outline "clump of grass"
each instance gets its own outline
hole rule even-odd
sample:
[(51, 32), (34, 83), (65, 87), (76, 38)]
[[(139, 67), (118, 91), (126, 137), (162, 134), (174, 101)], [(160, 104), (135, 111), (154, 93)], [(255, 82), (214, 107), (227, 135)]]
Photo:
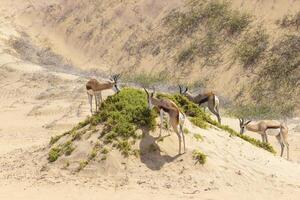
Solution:
[(247, 32), (246, 34), (240, 43), (236, 46), (235, 51), (235, 55), (243, 65), (244, 67), (248, 67), (251, 65), (255, 64), (262, 54), (267, 48), (268, 44), (268, 36), (265, 31), (261, 27), (253, 32)]
[(66, 143), (58, 145), (58, 146), (51, 148), (48, 154), (48, 160), (49, 162), (53, 162), (57, 160), (61, 155), (65, 154), (67, 156), (71, 155), (71, 154), (74, 150), (75, 148), (72, 143), (72, 141), (67, 141)]
[(296, 28), (294, 29), (299, 30), (300, 24), (300, 11), (298, 12), (294, 15), (286, 15), (281, 19), (277, 21), (277, 25), (278, 23), (281, 27), (286, 28)]
[(193, 135), (196, 140), (199, 141), (203, 141), (203, 137), (199, 134), (195, 134)]
[(98, 153), (100, 150), (100, 144), (97, 142), (94, 146), (91, 152), (88, 156), (88, 161), (90, 161), (94, 159), (98, 154)]
[(127, 141), (119, 141), (117, 145), (117, 149), (119, 149), (123, 156), (128, 157), (130, 155), (132, 148), (129, 142)]
[(57, 160), (59, 158), (61, 149), (57, 147), (53, 148), (52, 148), (49, 153), (48, 156), (48, 160), (49, 162), (53, 162)]
[(102, 155), (103, 154), (108, 154), (109, 153), (109, 149), (105, 147), (101, 150)]
[(206, 163), (207, 157), (205, 154), (198, 150), (194, 150), (193, 153), (193, 159), (197, 162), (194, 164), (200, 163), (198, 164), (204, 165)]
[(198, 49), (197, 45), (196, 43), (192, 43), (191, 45), (184, 49), (178, 54), (177, 59), (176, 59), (178, 64), (189, 62), (193, 61), (197, 53)]
[(163, 71), (161, 72), (156, 74), (146, 73), (141, 73), (132, 75), (131, 73), (127, 78), (126, 75), (123, 79), (128, 82), (132, 82), (141, 85), (142, 87), (146, 87), (146, 88), (158, 83), (164, 83), (168, 82), (169, 78), (169, 74), (167, 72)]
[(186, 126), (183, 130), (184, 134), (189, 134), (190, 132), (188, 128), (187, 130)]
[(80, 162), (78, 168), (77, 167), (76, 171), (79, 172), (87, 166), (89, 162), (88, 160), (83, 160), (81, 161)]

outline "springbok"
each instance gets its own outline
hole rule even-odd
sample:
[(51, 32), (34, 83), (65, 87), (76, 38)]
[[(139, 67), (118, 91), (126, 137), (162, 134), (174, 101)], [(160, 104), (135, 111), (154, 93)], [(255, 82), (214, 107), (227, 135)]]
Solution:
[(174, 102), (168, 99), (159, 99), (154, 97), (155, 91), (155, 89), (150, 95), (149, 92), (144, 88), (145, 91), (147, 95), (148, 107), (149, 109), (153, 109), (154, 106), (158, 108), (160, 112), (160, 135), (161, 137), (163, 122), (163, 116), (164, 112), (168, 114), (169, 116), (169, 123), (172, 127), (175, 133), (177, 134), (179, 142), (179, 153), (177, 154), (181, 154), (181, 142), (182, 144), (181, 136), (183, 140), (184, 149), (183, 153), (185, 153), (185, 137), (183, 131), (183, 126), (185, 121), (185, 117), (184, 113), (182, 113)]
[(185, 96), (191, 101), (199, 105), (200, 105), (207, 102), (209, 110), (217, 117), (219, 123), (221, 124), (221, 118), (219, 112), (219, 99), (213, 92), (201, 93), (195, 96), (191, 94), (188, 90), (188, 87), (186, 87), (179, 85), (179, 89), (180, 93), (181, 94)]
[[(120, 91), (118, 84), (118, 81), (120, 77), (120, 74), (116, 75), (113, 75), (110, 79), (109, 81), (101, 82), (100, 82), (95, 79), (90, 79), (86, 84), (86, 88), (89, 101), (91, 114), (92, 114), (92, 107), (93, 95), (95, 98), (96, 111), (97, 113), (98, 105), (98, 104), (102, 102), (103, 101), (102, 97), (102, 93), (101, 93), (103, 90), (112, 89), (117, 93)], [(99, 102), (99, 97), (100, 95), (100, 100), (101, 102)]]
[(245, 128), (250, 131), (259, 133), (260, 135), (261, 133), (262, 141), (263, 142), (267, 142), (268, 144), (267, 132), (265, 132), (269, 129), (278, 129), (280, 130), (278, 134), (275, 135), (281, 147), (281, 158), (283, 155), (284, 148), (286, 145), (287, 149), (287, 158), (289, 161), (289, 144), (287, 140), (288, 134), (288, 127), (284, 124), (276, 120), (264, 120), (258, 121), (255, 123), (251, 123), (250, 125), (251, 120), (248, 120), (246, 123), (243, 118), (241, 119), (239, 119), (240, 127), (240, 134), (243, 134), (245, 130)]

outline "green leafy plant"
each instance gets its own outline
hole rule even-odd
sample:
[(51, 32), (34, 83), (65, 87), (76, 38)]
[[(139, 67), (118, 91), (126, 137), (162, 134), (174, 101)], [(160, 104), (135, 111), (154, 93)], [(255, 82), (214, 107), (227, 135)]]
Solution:
[(194, 150), (193, 153), (193, 158), (196, 162), (196, 164), (198, 163), (202, 165), (204, 165), (206, 163), (207, 157), (205, 154), (198, 150)]

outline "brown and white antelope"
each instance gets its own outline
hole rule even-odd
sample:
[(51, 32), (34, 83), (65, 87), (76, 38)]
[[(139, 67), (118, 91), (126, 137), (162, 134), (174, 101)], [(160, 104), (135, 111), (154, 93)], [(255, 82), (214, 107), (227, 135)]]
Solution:
[(144, 88), (145, 91), (147, 95), (148, 104), (148, 108), (151, 109), (154, 107), (158, 108), (160, 112), (160, 135), (161, 137), (163, 122), (163, 118), (164, 112), (168, 114), (169, 116), (169, 123), (172, 127), (175, 133), (177, 134), (179, 142), (179, 153), (177, 154), (181, 154), (181, 146), (182, 140), (183, 138), (183, 143), (184, 149), (183, 153), (185, 153), (185, 137), (183, 131), (183, 126), (185, 121), (185, 117), (184, 113), (182, 113), (174, 102), (168, 99), (159, 99), (154, 97), (155, 91), (155, 89), (150, 95), (149, 92)]
[[(95, 79), (90, 79), (86, 84), (86, 88), (89, 101), (91, 114), (92, 114), (92, 107), (93, 95), (95, 98), (95, 103), (96, 107), (95, 111), (97, 112), (98, 106), (103, 100), (102, 97), (102, 93), (101, 93), (103, 90), (112, 89), (116, 92), (115, 93), (119, 92), (120, 91), (118, 83), (119, 77), (120, 79), (120, 74), (116, 75), (113, 75), (110, 79), (109, 81), (101, 82), (100, 82)], [(100, 96), (100, 100), (99, 98)]]
[(264, 120), (258, 121), (255, 123), (251, 123), (251, 119), (246, 122), (243, 118), (239, 119), (240, 127), (240, 134), (244, 134), (245, 128), (250, 131), (259, 133), (260, 134), (262, 138), (262, 142), (268, 142), (267, 134), (267, 130), (274, 129), (279, 129), (279, 133), (275, 135), (281, 147), (281, 158), (283, 155), (284, 148), (286, 145), (287, 151), (287, 158), (289, 161), (289, 144), (287, 139), (288, 137), (288, 128), (285, 124), (280, 122), (276, 120)]
[(200, 105), (207, 102), (208, 107), (211, 112), (217, 117), (219, 123), (221, 124), (221, 118), (219, 112), (219, 98), (212, 92), (201, 93), (197, 95), (193, 95), (188, 91), (188, 87), (186, 87), (179, 85), (180, 94), (184, 95), (185, 96), (191, 101), (199, 105)]

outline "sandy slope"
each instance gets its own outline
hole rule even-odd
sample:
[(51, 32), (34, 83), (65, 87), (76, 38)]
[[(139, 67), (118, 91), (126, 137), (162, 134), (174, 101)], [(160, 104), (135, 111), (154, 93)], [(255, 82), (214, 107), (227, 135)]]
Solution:
[[(92, 165), (78, 174), (73, 174), (57, 165), (49, 165), (46, 160), (47, 146), (50, 136), (62, 132), (70, 128), (89, 114), (86, 95), (84, 89), (85, 78), (50, 71), (41, 67), (18, 59), (6, 43), (10, 36), (19, 36), (8, 18), (0, 17), (0, 180), (0, 199), (18, 199), (22, 200), (33, 199), (128, 199), (275, 199), (298, 199), (300, 194), (300, 151), (299, 128), (294, 128), (299, 124), (299, 120), (291, 121), (289, 125), (291, 129), (291, 156), (293, 161), (287, 161), (255, 147), (237, 138), (232, 138), (222, 131), (216, 130), (202, 130), (188, 123), (187, 127), (191, 133), (187, 135), (187, 153), (179, 157), (175, 156), (177, 149), (176, 136), (166, 137), (162, 143), (155, 140), (156, 132), (147, 136), (143, 142), (152, 142), (160, 148), (162, 152), (157, 152), (144, 159), (125, 159), (123, 164), (118, 161), (113, 165), (108, 165), (105, 169), (113, 169), (108, 173), (102, 173)], [(203, 166), (195, 165), (191, 154), (194, 149), (200, 149), (208, 155), (208, 163)], [(204, 142), (197, 142), (193, 137), (193, 133), (200, 133), (204, 138)], [(236, 120), (230, 119), (225, 119), (224, 122), (238, 129)], [(112, 91), (107, 91), (104, 96), (110, 95)]]
[[(230, 138), (226, 133), (216, 130), (202, 130), (188, 123), (187, 126), (192, 134), (187, 135), (188, 153), (180, 157), (174, 157), (177, 151), (176, 136), (167, 137), (163, 142), (155, 142), (162, 151), (145, 160), (130, 159), (125, 161), (126, 165), (121, 164), (117, 170), (107, 174), (102, 174), (91, 166), (79, 174), (73, 174), (60, 168), (47, 164), (46, 157), (47, 149), (45, 149), (51, 135), (59, 133), (69, 128), (88, 114), (88, 109), (85, 93), (83, 89), (84, 82), (83, 78), (48, 71), (38, 66), (23, 62), (2, 51), (1, 58), (1, 107), (0, 168), (0, 199), (7, 199), (131, 199), (197, 199), (201, 198), (212, 199), (228, 198), (233, 199), (271, 199), (277, 197), (281, 199), (296, 199), (300, 194), (300, 175), (299, 164), (287, 161), (255, 147), (237, 138)], [(208, 155), (208, 162), (204, 167), (195, 165), (191, 157), (192, 151), (199, 148)], [(195, 133), (200, 133), (204, 138), (204, 142), (196, 142), (191, 135)], [(154, 142), (157, 133), (152, 133), (146, 139)]]

